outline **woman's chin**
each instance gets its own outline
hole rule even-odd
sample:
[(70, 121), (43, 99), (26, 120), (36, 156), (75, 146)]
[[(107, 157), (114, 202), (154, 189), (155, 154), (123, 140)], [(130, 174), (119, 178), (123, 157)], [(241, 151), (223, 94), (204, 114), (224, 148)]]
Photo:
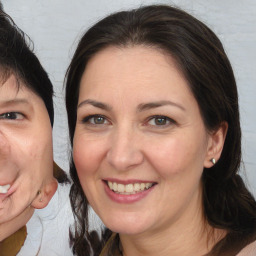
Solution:
[(112, 232), (117, 233), (123, 235), (129, 235), (127, 236), (131, 235), (134, 236), (132, 235), (137, 235), (143, 233), (144, 230), (139, 228), (136, 228), (134, 225), (133, 227), (129, 226), (124, 226), (126, 227), (111, 227), (113, 228), (109, 227), (109, 228)]
[(135, 235), (143, 233), (148, 230), (149, 230), (150, 226), (149, 224), (140, 222), (138, 219), (134, 221), (130, 221), (118, 219), (120, 220), (117, 222), (111, 221), (107, 221), (105, 222), (105, 226), (109, 228), (112, 231), (116, 233), (127, 235)]

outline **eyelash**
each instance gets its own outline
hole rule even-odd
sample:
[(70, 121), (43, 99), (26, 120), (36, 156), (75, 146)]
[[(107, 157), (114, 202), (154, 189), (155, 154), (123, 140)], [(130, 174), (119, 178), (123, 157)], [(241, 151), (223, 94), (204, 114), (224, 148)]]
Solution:
[[(23, 114), (19, 112), (11, 111), (13, 112), (8, 112), (1, 114), (0, 115), (0, 121), (1, 119), (6, 120), (20, 120), (24, 118), (24, 114)], [(17, 117), (18, 116), (19, 116), (20, 114), (21, 118)]]
[[(146, 125), (151, 126), (155, 126), (159, 127), (164, 128), (170, 125), (171, 124), (176, 124), (176, 122), (172, 119), (166, 116), (160, 115), (156, 115), (148, 118), (145, 124)], [(106, 125), (106, 122), (110, 123), (104, 115), (100, 115), (96, 114), (97, 115), (92, 115), (86, 116), (86, 117), (82, 119), (82, 123), (86, 124), (95, 125)], [(103, 119), (103, 123), (95, 123), (95, 119), (97, 118), (101, 118)], [(164, 124), (156, 124), (157, 119), (160, 119), (164, 121)], [(155, 124), (150, 124), (150, 121), (154, 120), (155, 118)], [(92, 119), (94, 119), (94, 122), (91, 122)]]
[[(160, 115), (154, 115), (156, 116), (152, 116), (147, 120), (146, 125), (152, 126), (156, 126), (159, 127), (164, 128), (170, 125), (171, 124), (176, 124), (176, 122), (172, 119), (166, 116)], [(156, 121), (158, 119), (166, 120), (165, 121), (165, 123), (163, 124), (158, 124), (157, 126)], [(149, 122), (153, 120), (155, 119), (154, 123), (156, 124), (150, 124)]]
[[(82, 119), (82, 123), (86, 124), (95, 125), (95, 126), (98, 125), (105, 125), (105, 121), (109, 122), (105, 116), (101, 115), (89, 115)], [(94, 119), (95, 122), (95, 117), (96, 118), (100, 118), (104, 119), (104, 123), (100, 124), (96, 124), (94, 121), (94, 123), (90, 122), (91, 119)]]

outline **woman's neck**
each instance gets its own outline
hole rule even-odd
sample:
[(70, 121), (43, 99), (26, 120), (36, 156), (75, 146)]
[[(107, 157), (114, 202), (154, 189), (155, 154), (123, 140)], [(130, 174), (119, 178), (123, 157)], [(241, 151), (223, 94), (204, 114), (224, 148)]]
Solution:
[(164, 256), (168, 255), (177, 256), (189, 256), (194, 255), (199, 256), (208, 254), (214, 245), (219, 241), (226, 235), (226, 231), (211, 228), (210, 232), (208, 227), (208, 233), (206, 230), (204, 234), (200, 234), (194, 231), (188, 229), (184, 231), (188, 233), (177, 232), (176, 235), (171, 233), (163, 235), (158, 233), (154, 235), (147, 236), (139, 235), (130, 237), (121, 235), (120, 239), (121, 243), (122, 250), (123, 256), (142, 256), (146, 255), (149, 256), (153, 255)]
[(193, 212), (188, 212), (181, 218), (176, 221), (157, 230), (153, 230), (150, 232), (146, 232), (141, 234), (131, 235), (120, 234), (119, 233), (123, 256), (140, 256), (145, 255), (149, 256), (153, 255), (164, 256), (168, 255), (177, 256), (205, 255), (210, 252), (213, 246), (226, 235), (226, 231), (213, 228), (205, 221), (202, 210), (197, 209)]

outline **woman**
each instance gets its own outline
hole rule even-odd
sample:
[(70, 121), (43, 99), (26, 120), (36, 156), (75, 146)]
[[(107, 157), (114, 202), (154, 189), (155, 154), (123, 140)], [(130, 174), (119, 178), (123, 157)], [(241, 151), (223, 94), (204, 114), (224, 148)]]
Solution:
[[(45, 71), (37, 58), (27, 45), (25, 35), (14, 24), (7, 14), (0, 10), (0, 164), (1, 168), (0, 175), (0, 256), (22, 255), (27, 256), (44, 255), (72, 255), (69, 245), (69, 226), (72, 221), (72, 213), (68, 200), (69, 186), (58, 186), (56, 179), (63, 184), (68, 182), (67, 176), (57, 165), (53, 165), (52, 139), (53, 111), (53, 90), (52, 85)], [(53, 169), (55, 172), (53, 177)]]
[(238, 173), (241, 160), (241, 134), (236, 83), (231, 66), (220, 41), (212, 31), (198, 20), (181, 10), (166, 6), (149, 6), (130, 11), (113, 14), (100, 21), (86, 32), (80, 41), (67, 72), (66, 89), (66, 104), (68, 115), (70, 138), (73, 149), (73, 159), (71, 163), (71, 175), (74, 182), (71, 191), (71, 202), (76, 219), (76, 230), (73, 236), (74, 252), (78, 255), (85, 255), (94, 242), (84, 227), (88, 225), (87, 220), (88, 203), (94, 209), (108, 229), (104, 237), (108, 240), (100, 255), (225, 255), (256, 255), (256, 204), (254, 198), (247, 189)]

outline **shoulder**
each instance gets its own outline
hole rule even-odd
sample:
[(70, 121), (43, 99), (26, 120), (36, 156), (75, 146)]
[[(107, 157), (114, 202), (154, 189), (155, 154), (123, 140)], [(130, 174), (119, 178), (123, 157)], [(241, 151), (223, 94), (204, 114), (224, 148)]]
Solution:
[(242, 249), (237, 255), (238, 256), (255, 256), (256, 254), (256, 241), (255, 241), (251, 243)]

